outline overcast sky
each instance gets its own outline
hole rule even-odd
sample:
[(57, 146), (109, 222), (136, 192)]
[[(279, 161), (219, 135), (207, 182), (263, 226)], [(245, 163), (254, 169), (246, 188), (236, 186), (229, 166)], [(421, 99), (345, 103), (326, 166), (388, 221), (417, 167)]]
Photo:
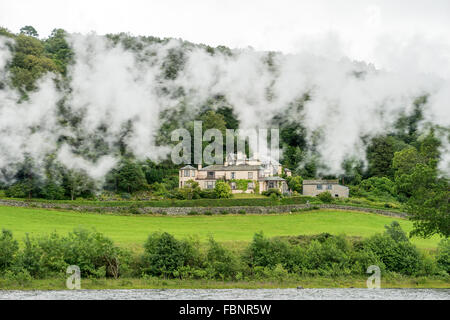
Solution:
[[(389, 64), (384, 60), (387, 54), (405, 54), (399, 51), (419, 50), (421, 56), (428, 55), (422, 50), (428, 48), (430, 56), (421, 59), (433, 64), (433, 51), (438, 50), (443, 52), (438, 59), (449, 59), (448, 48), (450, 36), (450, 0), (319, 0), (312, 1), (294, 0), (129, 0), (125, 1), (109, 0), (0, 0), (0, 25), (16, 32), (24, 25), (33, 25), (42, 37), (48, 36), (53, 28), (63, 28), (70, 32), (86, 33), (92, 31), (100, 34), (120, 32), (128, 32), (135, 35), (147, 35), (182, 38), (193, 42), (209, 44), (213, 46), (223, 44), (234, 48), (250, 46), (258, 50), (274, 50), (286, 52), (297, 52), (306, 49), (315, 52), (328, 53), (333, 56), (340, 54), (367, 61), (380, 65)], [(413, 55), (412, 59), (418, 59)]]

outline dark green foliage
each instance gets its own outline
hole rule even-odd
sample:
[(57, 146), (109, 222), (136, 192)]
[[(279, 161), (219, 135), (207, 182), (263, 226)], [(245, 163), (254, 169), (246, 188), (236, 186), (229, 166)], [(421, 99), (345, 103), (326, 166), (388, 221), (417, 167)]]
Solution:
[(423, 164), (417, 164), (411, 174), (404, 174), (396, 179), (396, 186), (399, 193), (407, 199), (407, 208), (409, 213), (409, 217), (414, 223), (414, 229), (411, 234), (428, 237), (434, 234), (439, 234), (445, 237), (450, 236), (450, 192), (448, 180), (443, 177), (439, 178), (435, 169)]
[(195, 265), (197, 261), (197, 254), (191, 243), (185, 240), (178, 240), (168, 233), (164, 232), (165, 233), (155, 233), (151, 234), (144, 245), (144, 254), (142, 258), (142, 271), (148, 274), (153, 275), (173, 276), (174, 272), (184, 266)]
[(334, 201), (334, 199), (330, 192), (326, 191), (324, 192), (322, 192), (316, 196), (319, 200), (325, 203), (330, 203)]
[(117, 189), (118, 191), (122, 191), (130, 193), (138, 191), (148, 189), (144, 174), (140, 166), (133, 161), (129, 159), (123, 159), (116, 173)]
[(391, 137), (379, 136), (380, 137), (373, 138), (367, 149), (367, 159), (369, 163), (369, 176), (376, 176), (381, 177), (383, 176), (388, 177), (392, 177), (393, 173), (391, 168), (395, 150), (394, 148), (394, 144)]
[(21, 28), (20, 31), (21, 34), (25, 34), (25, 35), (37, 38), (39, 35), (35, 28), (31, 26), (25, 26)]
[(42, 278), (65, 273), (68, 265), (76, 265), (80, 267), (82, 277), (103, 277), (108, 276), (117, 278), (123, 270), (127, 270), (127, 257), (130, 255), (126, 251), (115, 246), (111, 240), (98, 232), (81, 229), (77, 229), (65, 236), (60, 236), (55, 233), (47, 236), (31, 237), (27, 235), (25, 239), (24, 248), (17, 254), (17, 258), (14, 264), (18, 270), (24, 270), (35, 278)]
[(275, 188), (271, 188), (271, 189), (266, 190), (268, 191), (264, 191), (263, 190), (262, 195), (270, 197), (273, 195), (275, 195), (275, 199), (278, 199), (276, 198), (281, 197), (281, 193), (280, 190), (279, 190)]
[(213, 278), (222, 280), (231, 279), (235, 278), (239, 268), (239, 265), (236, 256), (231, 252), (218, 243), (212, 238), (210, 238), (206, 255), (206, 261), (207, 269), (210, 269), (209, 273)]
[(269, 239), (264, 236), (263, 232), (255, 234), (252, 241), (247, 249), (245, 254), (244, 259), (251, 268), (256, 266), (274, 268), (278, 264), (282, 262), (288, 253), (288, 247), (287, 243), (277, 239)]
[(413, 275), (417, 273), (421, 266), (421, 257), (416, 247), (408, 241), (404, 235), (400, 231), (401, 229), (396, 225), (391, 225), (387, 230), (385, 234), (378, 234), (364, 241), (364, 249), (372, 251), (383, 263), (385, 266), (387, 271), (395, 272), (407, 275)]
[(438, 249), (438, 253), (436, 259), (438, 266), (443, 270), (450, 274), (450, 239), (443, 239), (439, 244)]
[(385, 228), (386, 229), (385, 233), (390, 236), (390, 237), (396, 241), (400, 242), (401, 241), (408, 241), (408, 238), (406, 234), (401, 228), (400, 224), (396, 221), (393, 221), (390, 225), (386, 225)]
[(393, 181), (386, 177), (372, 177), (361, 181), (360, 186), (362, 190), (372, 193), (377, 196), (394, 196), (395, 194), (395, 185)]
[(2, 229), (0, 237), (0, 273), (1, 273), (8, 269), (12, 264), (15, 256), (19, 248), (18, 242), (15, 240), (13, 238), (12, 232), (8, 230)]

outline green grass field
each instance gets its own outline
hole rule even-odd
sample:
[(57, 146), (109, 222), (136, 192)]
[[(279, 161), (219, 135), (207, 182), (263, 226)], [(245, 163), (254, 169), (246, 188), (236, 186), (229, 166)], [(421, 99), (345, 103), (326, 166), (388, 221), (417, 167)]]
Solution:
[[(138, 249), (144, 242), (150, 233), (154, 231), (166, 231), (180, 238), (196, 234), (201, 240), (207, 239), (209, 235), (213, 235), (216, 240), (223, 242), (247, 242), (251, 240), (255, 232), (262, 231), (268, 236), (295, 235), (307, 235), (325, 232), (333, 234), (342, 234), (365, 237), (384, 231), (384, 226), (394, 220), (398, 220), (405, 231), (411, 231), (412, 223), (407, 220), (366, 213), (338, 211), (334, 210), (320, 210), (294, 214), (236, 215), (192, 216), (176, 216), (120, 215), (89, 213), (85, 213), (28, 208), (6, 207), (1, 206), (0, 211), (0, 228), (12, 230), (16, 239), (23, 239), (26, 233), (34, 235), (47, 234), (55, 231), (62, 234), (69, 232), (78, 227), (94, 228), (112, 239), (119, 245)], [(412, 242), (422, 249), (435, 249), (439, 240), (438, 236), (430, 239), (413, 238)]]

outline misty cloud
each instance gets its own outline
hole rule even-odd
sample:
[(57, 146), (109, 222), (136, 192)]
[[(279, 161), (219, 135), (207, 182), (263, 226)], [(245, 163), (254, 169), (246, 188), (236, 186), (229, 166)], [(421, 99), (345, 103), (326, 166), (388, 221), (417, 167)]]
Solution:
[[(424, 110), (425, 120), (446, 128), (450, 127), (450, 79), (435, 65), (436, 61), (423, 58), (417, 69), (413, 59), (398, 60), (396, 51), (392, 60), (393, 70), (378, 70), (369, 63), (352, 61), (348, 58), (332, 59), (328, 53), (321, 54), (319, 50), (294, 54), (273, 53), (271, 64), (267, 63), (268, 53), (246, 49), (234, 50), (231, 56), (217, 51), (212, 55), (201, 48), (184, 46), (181, 41), (173, 40), (166, 43), (142, 43), (142, 50), (135, 52), (114, 44), (103, 36), (72, 34), (68, 40), (75, 54), (75, 63), (69, 67), (68, 84), (61, 90), (56, 88), (53, 75), (48, 75), (39, 80), (38, 88), (27, 101), (20, 103), (18, 93), (7, 86), (0, 91), (0, 167), (13, 170), (10, 165), (23, 159), (24, 152), (28, 152), (40, 163), (49, 152), (56, 152), (59, 160), (69, 168), (83, 169), (96, 179), (100, 179), (118, 162), (118, 141), (122, 137), (128, 148), (140, 159), (148, 158), (157, 161), (167, 156), (171, 150), (166, 146), (157, 146), (155, 137), (161, 125), (160, 112), (174, 109), (183, 102), (192, 116), (211, 96), (222, 95), (232, 105), (243, 129), (269, 128), (274, 116), (287, 111), (291, 121), (301, 123), (307, 130), (309, 141), (319, 130), (321, 134), (317, 150), (328, 169), (324, 173), (342, 173), (341, 162), (349, 156), (364, 160), (364, 146), (360, 136), (373, 136), (385, 132), (401, 114), (411, 112), (414, 99), (425, 94), (430, 95)], [(174, 79), (169, 79), (162, 74), (163, 65), (169, 52), (174, 49), (184, 52), (184, 63)], [(75, 126), (62, 125), (59, 121), (59, 103), (64, 96), (66, 112), (80, 116), (80, 122)], [(0, 77), (7, 77), (5, 69), (11, 55), (4, 39), (0, 38)], [(439, 167), (446, 173), (450, 173), (449, 138), (443, 135), (443, 158)], [(440, 51), (438, 63), (449, 66), (448, 47), (437, 47)], [(310, 97), (300, 110), (288, 110), (289, 105), (306, 95)], [(82, 138), (83, 144), (76, 148), (58, 140), (61, 136), (74, 140)], [(416, 41), (412, 46), (416, 52), (420, 52), (420, 41)], [(81, 155), (80, 149), (88, 150), (89, 157)], [(175, 94), (181, 87), (186, 95)], [(387, 61), (391, 57), (387, 54), (381, 57)], [(100, 140), (102, 146), (101, 151), (96, 147)]]

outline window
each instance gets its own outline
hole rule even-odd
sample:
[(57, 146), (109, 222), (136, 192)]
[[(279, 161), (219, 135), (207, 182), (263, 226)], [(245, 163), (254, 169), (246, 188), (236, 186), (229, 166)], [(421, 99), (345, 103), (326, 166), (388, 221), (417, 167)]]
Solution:
[(189, 171), (191, 170), (184, 170), (184, 175), (185, 177), (189, 177)]
[(253, 172), (248, 172), (248, 179), (253, 179)]
[(254, 188), (254, 184), (255, 183), (251, 182), (249, 183), (248, 184), (247, 189), (253, 190)]
[(330, 184), (327, 185), (327, 190), (332, 190), (332, 185)]
[(268, 185), (269, 189), (274, 188), (274, 182), (273, 181), (269, 181)]
[(236, 177), (236, 173), (235, 172), (231, 172), (231, 179), (235, 179)]
[(234, 182), (231, 183), (231, 188), (232, 190), (236, 190), (236, 183)]
[(195, 177), (195, 172), (193, 169), (191, 172), (191, 176), (194, 177)]
[(214, 189), (214, 182), (212, 181), (207, 181), (207, 189)]
[(317, 190), (322, 190), (322, 184), (317, 184)]
[(214, 178), (215, 176), (215, 172), (213, 171), (208, 171), (207, 173), (207, 177), (210, 178)]

